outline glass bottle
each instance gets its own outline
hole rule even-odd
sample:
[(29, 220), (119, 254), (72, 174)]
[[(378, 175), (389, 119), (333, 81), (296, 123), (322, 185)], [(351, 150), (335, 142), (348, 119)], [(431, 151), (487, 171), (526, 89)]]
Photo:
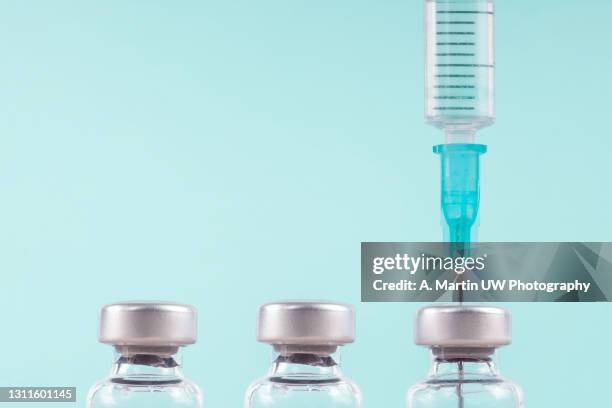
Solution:
[(523, 406), (521, 389), (510, 381), (500, 376), (494, 363), (495, 348), (511, 343), (510, 313), (505, 309), (495, 307), (473, 306), (431, 306), (419, 309), (415, 322), (415, 344), (428, 346), (431, 350), (432, 362), (428, 378), (410, 388), (407, 397), (407, 408), (519, 408)]
[(202, 408), (202, 395), (199, 387), (184, 377), (181, 366), (180, 347), (196, 342), (196, 309), (190, 306), (171, 303), (133, 302), (124, 302), (102, 306), (100, 317), (99, 342), (113, 345), (116, 352), (113, 366), (109, 376), (92, 386), (88, 393), (87, 408), (138, 408), (169, 407)]
[(355, 323), (353, 308), (349, 305), (337, 303), (311, 302), (300, 301), (271, 303), (261, 306), (258, 313), (257, 340), (273, 345), (273, 356), (271, 365), (265, 377), (251, 384), (246, 393), (244, 408), (360, 408), (362, 399), (360, 390), (352, 381), (344, 377), (341, 371), (338, 347), (354, 341)]

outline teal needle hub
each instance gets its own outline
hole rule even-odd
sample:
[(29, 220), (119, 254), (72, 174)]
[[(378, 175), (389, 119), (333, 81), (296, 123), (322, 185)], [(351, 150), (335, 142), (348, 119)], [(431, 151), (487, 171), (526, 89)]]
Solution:
[(479, 159), (481, 154), (485, 153), (487, 149), (486, 145), (466, 143), (439, 144), (433, 147), (434, 153), (441, 156), (441, 205), (443, 214), (447, 227), (447, 236), (448, 242), (469, 244), (473, 236), (472, 230), (476, 223), (479, 207)]

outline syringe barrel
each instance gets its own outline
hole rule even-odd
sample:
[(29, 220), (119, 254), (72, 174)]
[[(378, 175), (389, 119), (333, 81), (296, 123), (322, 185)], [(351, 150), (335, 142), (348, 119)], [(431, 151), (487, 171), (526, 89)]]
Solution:
[(492, 0), (425, 0), (426, 19), (426, 118), (428, 122), (446, 131), (448, 142), (454, 142), (453, 135), (458, 135), (458, 142), (464, 142), (479, 129), (493, 123), (495, 117), (494, 94), (494, 8)]

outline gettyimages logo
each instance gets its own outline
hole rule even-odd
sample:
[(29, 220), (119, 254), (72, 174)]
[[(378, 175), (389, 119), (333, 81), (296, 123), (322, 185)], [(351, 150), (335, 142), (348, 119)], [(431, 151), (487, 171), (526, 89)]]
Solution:
[(421, 302), (459, 300), (470, 302), (591, 302), (612, 301), (612, 242), (488, 242), (470, 243), (468, 252), (461, 252), (462, 246), (447, 242), (361, 242), (361, 297), (363, 302)]
[(379, 275), (389, 271), (404, 271), (413, 275), (421, 271), (426, 271), (430, 272), (437, 271), (443, 271), (445, 272), (452, 271), (460, 275), (466, 272), (473, 271), (483, 271), (486, 267), (485, 263), (487, 256), (486, 254), (476, 257), (452, 257), (430, 256), (423, 254), (419, 256), (411, 256), (407, 254), (397, 254), (392, 257), (375, 257), (372, 261), (372, 273)]

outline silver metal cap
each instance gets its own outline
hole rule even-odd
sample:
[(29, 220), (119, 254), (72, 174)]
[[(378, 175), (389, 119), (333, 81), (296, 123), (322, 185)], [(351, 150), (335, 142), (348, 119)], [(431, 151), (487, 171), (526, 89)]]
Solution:
[(500, 307), (478, 306), (452, 306), (438, 305), (421, 308), (416, 314), (414, 336), (415, 344), (443, 348), (494, 348), (511, 343), (511, 316), (509, 311)]
[(195, 343), (197, 335), (197, 311), (193, 306), (166, 302), (121, 302), (103, 306), (100, 311), (100, 320), (98, 340), (102, 343), (118, 346), (176, 347)]
[(265, 304), (259, 308), (257, 328), (257, 341), (277, 345), (318, 345), (337, 346), (353, 342), (355, 337), (355, 319), (354, 310), (351, 305), (339, 303), (312, 301), (285, 301)]

